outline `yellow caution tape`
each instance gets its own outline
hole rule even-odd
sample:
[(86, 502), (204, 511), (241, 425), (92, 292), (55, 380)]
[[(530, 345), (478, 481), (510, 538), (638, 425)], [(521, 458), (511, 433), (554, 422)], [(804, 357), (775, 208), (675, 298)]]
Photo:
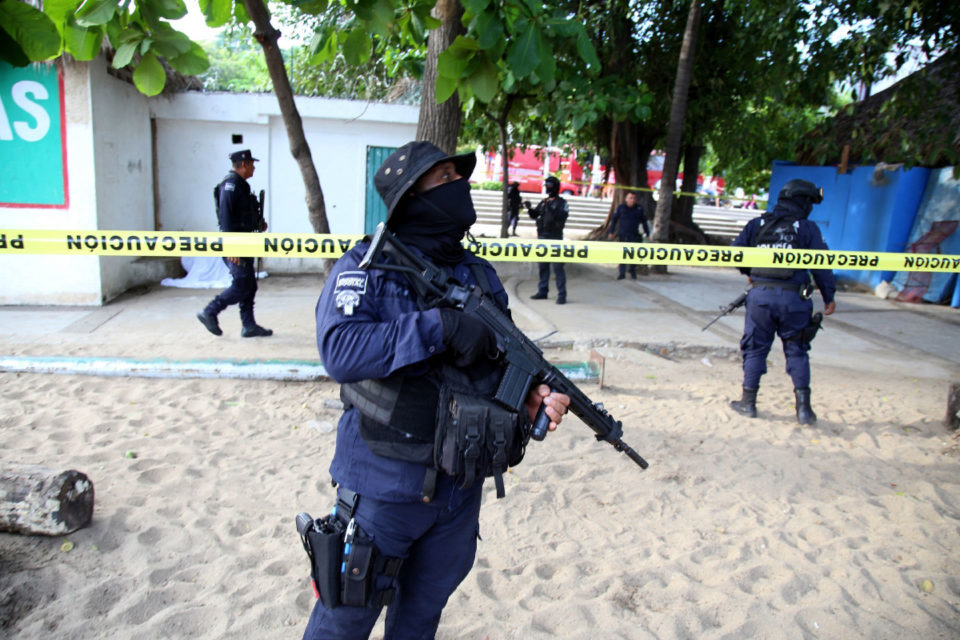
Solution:
[[(564, 262), (575, 263), (743, 267), (765, 267), (900, 271), (960, 272), (960, 255), (868, 252), (860, 251), (771, 249), (762, 248), (648, 243), (633, 243), (481, 238), (463, 245), (477, 255), (492, 261), (525, 262)], [(125, 231), (0, 230), (0, 255), (62, 255), (174, 257), (183, 256), (228, 256), (336, 259), (360, 242), (364, 236), (322, 234), (163, 232)]]

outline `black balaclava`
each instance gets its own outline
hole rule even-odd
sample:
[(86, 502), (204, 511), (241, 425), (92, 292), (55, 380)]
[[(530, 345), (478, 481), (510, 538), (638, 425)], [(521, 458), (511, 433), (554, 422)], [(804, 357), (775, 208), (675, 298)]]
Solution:
[(795, 195), (788, 198), (782, 196), (777, 199), (777, 204), (773, 207), (773, 211), (768, 211), (761, 216), (764, 226), (779, 220), (785, 220), (789, 222), (795, 222), (798, 220), (806, 220), (813, 208), (813, 201), (807, 195)]
[(465, 252), (461, 242), (468, 229), (475, 223), (477, 218), (470, 192), (470, 184), (465, 177), (404, 199), (387, 224), (402, 242), (420, 249), (428, 257), (440, 263), (451, 264), (461, 261)]
[(766, 225), (776, 220), (783, 219), (793, 222), (798, 220), (807, 219), (812, 210), (813, 204), (812, 200), (808, 197), (803, 195), (797, 195), (792, 197), (780, 197), (777, 202), (773, 210), (762, 215), (763, 224)]
[(550, 197), (556, 197), (559, 195), (560, 185), (559, 181), (555, 177), (551, 176), (546, 179), (544, 184), (546, 193)]

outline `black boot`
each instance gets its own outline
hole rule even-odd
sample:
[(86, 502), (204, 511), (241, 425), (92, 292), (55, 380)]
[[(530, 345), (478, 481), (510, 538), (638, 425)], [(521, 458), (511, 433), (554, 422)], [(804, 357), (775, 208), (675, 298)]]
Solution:
[(242, 327), (241, 337), (245, 338), (256, 337), (268, 337), (273, 335), (273, 331), (256, 324)]
[(815, 423), (817, 418), (811, 407), (810, 401), (811, 397), (811, 391), (809, 387), (804, 388), (795, 388), (796, 406), (796, 415), (799, 423), (807, 425)]
[(209, 332), (216, 336), (222, 335), (222, 331), (219, 325), (216, 314), (211, 313), (205, 309), (196, 315), (197, 318)]
[(736, 411), (741, 414), (751, 418), (757, 417), (756, 400), (758, 389), (749, 389), (743, 386), (742, 393), (742, 399), (730, 402), (731, 407)]

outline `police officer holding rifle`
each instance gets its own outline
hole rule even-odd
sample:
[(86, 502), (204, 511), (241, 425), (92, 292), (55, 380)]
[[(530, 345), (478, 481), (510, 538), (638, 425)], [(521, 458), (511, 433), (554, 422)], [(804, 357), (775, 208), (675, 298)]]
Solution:
[[(434, 638), (446, 600), (471, 570), (476, 551), (482, 485), (485, 477), (494, 477), (498, 496), (504, 495), (503, 473), (521, 461), (533, 430), (541, 438), (557, 427), (571, 402), (562, 375), (539, 358), (539, 351), (509, 320), (506, 293), (492, 265), (464, 249), (461, 241), (476, 218), (468, 181), (476, 163), (474, 153), (450, 156), (428, 142), (410, 142), (393, 153), (375, 173), (375, 186), (387, 206), (387, 220), (374, 237), (346, 253), (334, 266), (317, 304), (317, 340), (321, 358), (330, 376), (340, 383), (344, 406), (330, 473), (338, 486), (336, 506), (329, 516), (317, 519), (301, 512), (295, 522), (311, 562), (311, 575), (318, 598), (303, 638), (366, 638), (386, 605), (385, 638)], [(643, 460), (620, 440), (620, 424), (579, 395), (585, 411), (614, 447)]]

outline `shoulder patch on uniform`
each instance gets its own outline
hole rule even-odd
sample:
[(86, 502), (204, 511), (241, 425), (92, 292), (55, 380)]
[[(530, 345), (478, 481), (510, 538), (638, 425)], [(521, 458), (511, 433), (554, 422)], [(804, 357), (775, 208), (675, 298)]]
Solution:
[(235, 190), (235, 186), (237, 186), (232, 182), (228, 181), (223, 184), (223, 190), (227, 191), (231, 191)]
[(366, 293), (368, 278), (368, 273), (365, 271), (345, 271), (338, 274), (334, 292), (336, 307), (342, 311), (345, 315), (352, 315), (355, 309), (359, 304), (361, 296)]

